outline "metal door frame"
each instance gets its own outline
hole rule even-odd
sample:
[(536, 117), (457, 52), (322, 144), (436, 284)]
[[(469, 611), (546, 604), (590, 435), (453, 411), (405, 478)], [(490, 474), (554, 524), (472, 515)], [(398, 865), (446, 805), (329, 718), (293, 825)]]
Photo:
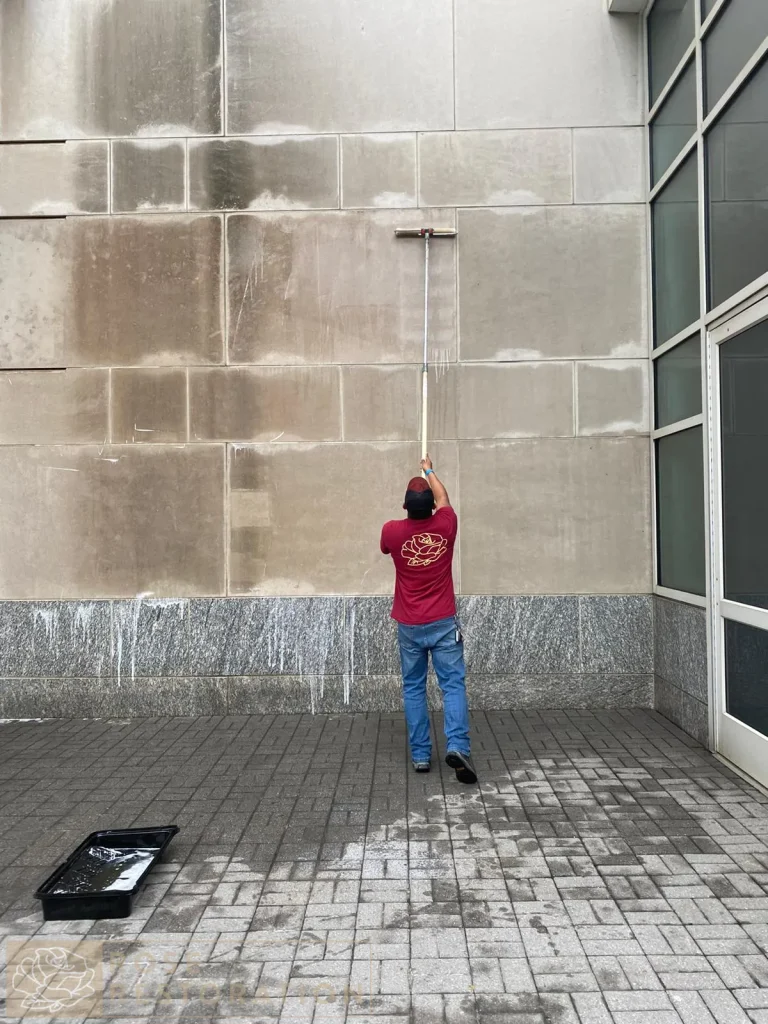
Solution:
[(708, 423), (710, 462), (710, 576), (713, 686), (711, 691), (714, 697), (714, 749), (763, 785), (768, 785), (768, 738), (726, 712), (726, 694), (724, 624), (727, 619), (768, 631), (768, 609), (761, 609), (725, 599), (723, 591), (724, 567), (722, 476), (720, 351), (722, 345), (768, 318), (768, 297), (764, 297), (708, 331), (707, 335), (710, 393)]

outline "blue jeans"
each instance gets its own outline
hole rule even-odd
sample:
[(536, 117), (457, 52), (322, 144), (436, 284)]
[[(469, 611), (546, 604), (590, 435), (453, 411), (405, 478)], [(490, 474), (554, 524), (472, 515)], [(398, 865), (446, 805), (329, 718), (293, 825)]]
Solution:
[(469, 719), (466, 695), (463, 641), (457, 641), (458, 621), (453, 617), (425, 625), (409, 626), (398, 624), (398, 635), (403, 681), (404, 703), (412, 761), (429, 761), (431, 754), (430, 722), (427, 706), (427, 677), (429, 652), (443, 696), (444, 724), (448, 750), (456, 750), (466, 754), (470, 752)]

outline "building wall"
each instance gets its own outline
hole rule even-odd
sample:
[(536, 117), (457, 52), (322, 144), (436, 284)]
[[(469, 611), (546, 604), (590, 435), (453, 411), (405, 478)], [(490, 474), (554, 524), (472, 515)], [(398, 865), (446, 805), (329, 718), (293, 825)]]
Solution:
[(655, 708), (705, 746), (709, 745), (708, 690), (706, 612), (704, 608), (656, 596), (654, 600), (654, 640)]
[[(20, 601), (65, 623), (108, 599), (110, 624), (127, 602), (142, 637), (145, 600), (232, 598), (215, 606), (235, 631), (244, 626), (242, 598), (265, 598), (295, 648), (303, 616), (275, 597), (385, 595), (392, 588), (392, 566), (377, 553), (380, 522), (398, 514), (404, 483), (417, 470), (423, 280), (421, 243), (394, 239), (395, 227), (457, 227), (458, 240), (433, 243), (431, 451), (461, 515), (455, 577), (462, 595), (486, 595), (503, 632), (513, 629), (508, 596), (604, 596), (605, 623), (624, 613), (626, 597), (651, 590), (645, 228), (639, 21), (609, 16), (596, 0), (557, 5), (533, 0), (501, 5), (494, 0), (325, 0), (183, 0), (118, 2), (5, 0), (0, 17), (0, 344), (0, 459), (0, 613), (11, 632)], [(582, 651), (559, 675), (589, 675)], [(390, 643), (383, 600), (373, 632)], [(641, 659), (627, 668), (647, 686), (651, 667)], [(31, 664), (19, 677), (43, 678), (43, 668)], [(536, 641), (524, 633), (517, 643), (533, 653)], [(145, 677), (166, 678), (162, 661)]]

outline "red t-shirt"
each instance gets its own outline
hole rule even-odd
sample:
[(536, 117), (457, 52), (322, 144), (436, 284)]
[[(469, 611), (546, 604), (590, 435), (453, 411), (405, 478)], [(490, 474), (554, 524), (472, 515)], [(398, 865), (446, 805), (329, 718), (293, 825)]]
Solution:
[(457, 530), (457, 517), (453, 508), (447, 506), (437, 510), (429, 519), (415, 520), (409, 519), (389, 521), (383, 526), (381, 537), (381, 552), (391, 555), (395, 565), (396, 579), (392, 618), (404, 625), (423, 625), (454, 616), (456, 608), (452, 575), (452, 559)]

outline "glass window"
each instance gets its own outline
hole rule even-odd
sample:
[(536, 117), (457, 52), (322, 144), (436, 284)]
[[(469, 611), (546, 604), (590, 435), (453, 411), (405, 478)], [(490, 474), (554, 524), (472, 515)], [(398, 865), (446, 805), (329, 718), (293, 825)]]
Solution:
[(659, 345), (677, 334), (699, 318), (700, 312), (698, 196), (697, 161), (695, 150), (652, 203), (654, 323), (655, 344)]
[(678, 345), (655, 361), (656, 427), (660, 428), (701, 413), (702, 408), (701, 357), (701, 346), (699, 335)]
[(684, 74), (679, 80), (653, 120), (651, 128), (652, 178), (655, 185), (696, 131), (696, 79), (695, 62), (691, 62)]
[(711, 110), (754, 54), (768, 33), (768, 2), (764, 0), (731, 0), (705, 38), (704, 46), (705, 68), (705, 110)]
[(703, 432), (700, 426), (659, 438), (656, 442), (658, 552), (658, 583), (666, 587), (700, 595), (705, 594), (705, 519), (703, 465)]
[(768, 520), (768, 380), (768, 322), (763, 322), (720, 346), (721, 418), (723, 520), (724, 593), (727, 599), (768, 609), (768, 544), (765, 537)]
[(648, 34), (650, 89), (651, 107), (655, 103), (664, 86), (679, 63), (694, 37), (694, 0), (656, 0), (647, 20)]
[(768, 632), (726, 619), (725, 626), (726, 695), (726, 711), (731, 715), (764, 735), (768, 735)]
[(709, 221), (709, 274), (710, 308), (714, 308), (768, 270), (768, 105), (768, 62), (765, 62), (730, 104), (707, 136), (708, 203)]

